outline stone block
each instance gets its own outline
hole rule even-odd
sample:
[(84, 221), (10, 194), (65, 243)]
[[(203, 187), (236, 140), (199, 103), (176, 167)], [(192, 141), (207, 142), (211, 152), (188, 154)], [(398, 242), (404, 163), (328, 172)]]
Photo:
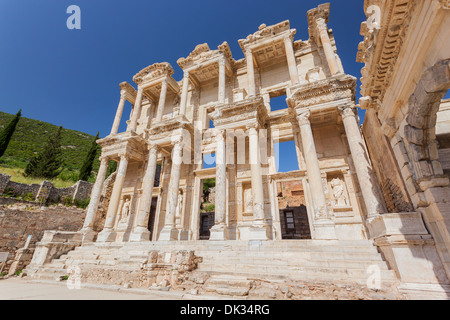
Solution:
[(406, 213), (397, 213), (383, 214), (368, 220), (368, 227), (370, 236), (372, 239), (385, 236), (394, 235), (428, 235), (428, 231), (427, 231), (423, 222), (421, 214), (418, 212), (408, 212)]

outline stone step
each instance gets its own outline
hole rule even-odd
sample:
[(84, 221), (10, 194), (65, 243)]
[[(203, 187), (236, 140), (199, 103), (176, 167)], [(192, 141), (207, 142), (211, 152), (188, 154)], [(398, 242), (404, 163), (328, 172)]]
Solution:
[(227, 259), (221, 258), (220, 259), (216, 258), (210, 259), (204, 258), (202, 264), (214, 263), (219, 264), (248, 264), (272, 266), (284, 267), (297, 266), (320, 267), (330, 267), (360, 269), (368, 270), (366, 269), (375, 265), (381, 270), (389, 270), (387, 263), (381, 260), (379, 261), (345, 260), (317, 260), (295, 259), (277, 259), (255, 258), (231, 258)]
[(225, 295), (236, 296), (246, 296), (251, 288), (253, 281), (247, 279), (246, 277), (230, 275), (214, 275), (209, 278), (205, 284), (205, 290), (209, 292), (215, 292), (219, 294)]
[[(313, 278), (315, 279), (326, 278), (330, 280), (337, 279), (343, 280), (362, 279), (367, 279), (371, 275), (367, 273), (367, 270), (361, 269), (342, 268), (332, 267), (323, 268), (302, 266), (293, 266), (282, 268), (278, 266), (255, 265), (249, 264), (231, 264), (203, 263), (198, 266), (198, 271), (221, 273), (229, 273), (239, 275), (250, 275), (254, 274), (275, 275), (280, 275), (289, 278), (297, 278), (303, 280)], [(395, 274), (390, 270), (380, 270), (381, 279), (385, 281), (395, 281), (396, 279)]]
[(298, 252), (294, 253), (290, 252), (279, 252), (275, 253), (259, 252), (234, 252), (230, 251), (216, 252), (210, 252), (196, 251), (196, 255), (206, 258), (224, 258), (243, 257), (254, 258), (277, 259), (285, 260), (294, 259), (321, 260), (346, 260), (369, 261), (383, 261), (383, 260), (380, 254), (366, 253), (354, 253), (348, 252), (344, 253), (340, 252), (330, 252), (326, 253), (318, 252)]

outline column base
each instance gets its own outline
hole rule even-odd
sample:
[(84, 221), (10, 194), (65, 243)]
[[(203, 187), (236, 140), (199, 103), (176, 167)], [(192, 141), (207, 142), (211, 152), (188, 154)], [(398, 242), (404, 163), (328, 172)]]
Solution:
[(97, 232), (96, 232), (89, 228), (84, 229), (80, 230), (80, 232), (82, 235), (82, 243), (90, 243), (94, 242), (95, 237), (97, 236)]
[(322, 221), (319, 220), (314, 223), (315, 235), (314, 239), (323, 240), (337, 240), (337, 234), (336, 236), (335, 226), (333, 222), (328, 220)]
[(129, 240), (131, 242), (139, 242), (150, 241), (151, 233), (148, 229), (141, 227), (137, 227), (131, 234)]
[(173, 227), (169, 226), (170, 227), (164, 227), (161, 231), (159, 236), (158, 241), (177, 241), (178, 239), (179, 230)]
[(111, 229), (104, 229), (99, 233), (97, 238), (97, 242), (114, 242), (116, 238), (117, 234), (116, 232)]
[(266, 225), (263, 225), (259, 226), (251, 226), (249, 229), (249, 239), (247, 240), (267, 240), (271, 239), (270, 230), (270, 228)]
[(224, 225), (214, 225), (210, 230), (210, 236), (209, 240), (212, 241), (218, 241), (229, 240), (228, 228)]

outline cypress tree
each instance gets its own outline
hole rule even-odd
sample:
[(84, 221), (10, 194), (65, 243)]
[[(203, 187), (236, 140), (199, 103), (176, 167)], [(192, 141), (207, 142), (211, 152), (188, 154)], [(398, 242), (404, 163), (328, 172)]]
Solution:
[(60, 142), (61, 138), (62, 126), (60, 126), (57, 131), (55, 135), (50, 137), (47, 141), (42, 151), (33, 158), (31, 159), (26, 168), (24, 174), (26, 176), (30, 176), (42, 178), (51, 179), (55, 178), (63, 170), (60, 167), (62, 163), (61, 154), (61, 146)]
[(16, 128), (16, 126), (19, 121), (21, 117), (21, 108), (18, 113), (16, 115), (5, 128), (0, 134), (0, 158), (4, 154), (7, 148), (13, 134)]
[(97, 134), (95, 138), (92, 143), (91, 147), (88, 153), (80, 170), (78, 181), (79, 180), (87, 181), (92, 171), (94, 160), (98, 150), (98, 144), (95, 142), (98, 140), (99, 136), (99, 132), (97, 132)]

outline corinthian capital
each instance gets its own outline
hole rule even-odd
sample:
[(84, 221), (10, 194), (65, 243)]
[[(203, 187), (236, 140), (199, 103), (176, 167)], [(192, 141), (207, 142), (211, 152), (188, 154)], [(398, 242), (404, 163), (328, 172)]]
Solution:
[(297, 119), (300, 126), (306, 125), (310, 125), (310, 118), (311, 114), (310, 110), (307, 110), (297, 115)]
[(355, 117), (355, 106), (350, 104), (346, 104), (344, 105), (338, 106), (338, 110), (342, 117), (344, 119), (348, 117)]

